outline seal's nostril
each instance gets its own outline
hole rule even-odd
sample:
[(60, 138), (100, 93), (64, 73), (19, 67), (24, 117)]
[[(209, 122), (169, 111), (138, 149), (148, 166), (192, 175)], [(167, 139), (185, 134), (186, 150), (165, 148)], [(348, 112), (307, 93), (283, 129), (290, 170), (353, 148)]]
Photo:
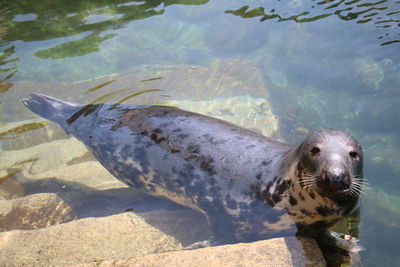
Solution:
[(350, 188), (350, 184), (344, 181), (343, 181), (342, 185), (342, 189), (345, 190), (349, 189)]
[(325, 179), (331, 182), (339, 182), (345, 179), (346, 175), (342, 172), (338, 173), (328, 172), (325, 174)]
[(346, 178), (347, 177), (345, 173), (341, 172), (340, 173), (326, 172), (323, 183), (320, 185), (326, 188), (329, 188), (329, 190), (337, 191), (340, 190), (346, 190), (351, 186)]
[(28, 99), (25, 99), (22, 101), (25, 106), (28, 107), (30, 102), (29, 101)]

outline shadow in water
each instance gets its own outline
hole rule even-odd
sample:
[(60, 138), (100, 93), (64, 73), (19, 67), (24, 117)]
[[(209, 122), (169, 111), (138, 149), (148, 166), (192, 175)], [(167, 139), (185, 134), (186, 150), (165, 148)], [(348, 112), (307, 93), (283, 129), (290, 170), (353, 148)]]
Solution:
[[(64, 213), (55, 212), (52, 207), (48, 202), (43, 202), (47, 206), (36, 211), (37, 207), (32, 207), (32, 211), (22, 215), (28, 222), (32, 221), (32, 225), (25, 225), (24, 229), (35, 229), (35, 226), (40, 225), (35, 221), (39, 211), (43, 222), (44, 215), (46, 222), (52, 222), (56, 221), (65, 223), (72, 220), (93, 217), (104, 217), (119, 214), (125, 212), (132, 212), (141, 217), (149, 224), (170, 236), (172, 236), (186, 246), (198, 241), (207, 239), (211, 234), (206, 218), (202, 214), (176, 204), (168, 200), (151, 196), (140, 192), (132, 188), (116, 188), (104, 190), (99, 190), (88, 187), (78, 183), (68, 182), (50, 177), (46, 179), (34, 180), (29, 180), (21, 184), (25, 191), (25, 195), (30, 195), (44, 193), (52, 193), (57, 195), (73, 211)], [(6, 220), (2, 221), (2, 228), (8, 230), (21, 229), (21, 227), (15, 228), (17, 224), (12, 219), (13, 214), (7, 214), (9, 225), (4, 225)], [(16, 216), (21, 216), (19, 208), (11, 212)], [(50, 209), (49, 214), (43, 214), (44, 210)], [(44, 223), (44, 227), (48, 227), (48, 223)], [(65, 216), (65, 218), (58, 217)]]

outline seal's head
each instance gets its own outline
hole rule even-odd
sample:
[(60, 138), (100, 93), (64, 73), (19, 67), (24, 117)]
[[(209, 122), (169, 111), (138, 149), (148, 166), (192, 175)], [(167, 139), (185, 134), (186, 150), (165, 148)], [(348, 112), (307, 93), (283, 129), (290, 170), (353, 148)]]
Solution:
[(307, 137), (299, 147), (297, 151), (299, 157), (299, 161), (297, 165), (298, 176), (300, 185), (306, 190), (316, 190), (321, 196), (333, 199), (354, 197), (352, 198), (358, 198), (362, 188), (362, 176), (363, 156), (362, 149), (356, 139), (344, 132), (338, 130), (328, 129), (321, 129)]

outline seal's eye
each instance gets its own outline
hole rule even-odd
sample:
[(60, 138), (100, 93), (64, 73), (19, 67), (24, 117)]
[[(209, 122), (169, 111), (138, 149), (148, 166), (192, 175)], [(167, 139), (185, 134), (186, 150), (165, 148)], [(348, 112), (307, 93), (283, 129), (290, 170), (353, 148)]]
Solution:
[(350, 157), (354, 159), (357, 159), (358, 157), (358, 153), (354, 151), (350, 151), (352, 152), (349, 152)]
[(318, 155), (320, 153), (320, 149), (317, 147), (313, 147), (311, 150), (311, 154), (314, 156)]

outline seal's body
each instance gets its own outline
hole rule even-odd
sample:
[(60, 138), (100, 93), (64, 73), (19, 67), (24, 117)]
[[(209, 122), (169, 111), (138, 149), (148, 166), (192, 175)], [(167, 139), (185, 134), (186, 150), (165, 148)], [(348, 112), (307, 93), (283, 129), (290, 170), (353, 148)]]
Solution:
[(296, 147), (269, 139), (261, 135), (217, 119), (173, 108), (160, 106), (92, 105), (83, 106), (38, 94), (31, 94), (29, 99), (23, 100), (24, 104), (35, 113), (58, 123), (67, 131), (83, 142), (106, 169), (123, 182), (139, 190), (155, 196), (164, 197), (182, 205), (195, 209), (206, 215), (213, 229), (215, 237), (224, 242), (251, 241), (297, 231), (325, 229), (356, 208), (362, 182), (362, 152), (360, 146), (355, 139), (343, 132), (329, 129), (321, 130), (311, 135)]

